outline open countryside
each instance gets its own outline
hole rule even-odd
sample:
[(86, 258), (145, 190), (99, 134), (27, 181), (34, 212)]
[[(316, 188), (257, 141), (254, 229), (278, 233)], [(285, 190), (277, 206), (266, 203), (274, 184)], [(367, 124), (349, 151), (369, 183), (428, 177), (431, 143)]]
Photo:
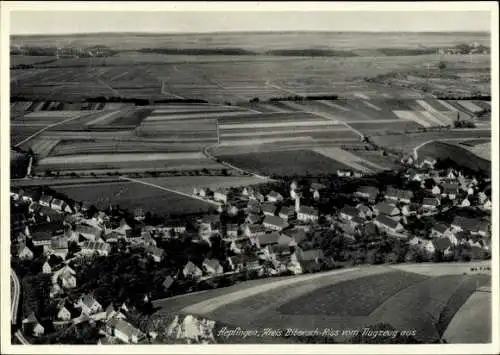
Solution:
[[(491, 167), (491, 54), (489, 33), (345, 33), (301, 32), (223, 33), (200, 34), (160, 34), (114, 33), (62, 35), (11, 36), (10, 60), (11, 228), (12, 307), (13, 342), (28, 344), (117, 344), (294, 343), (405, 344), (488, 343), (492, 338), (491, 324), (479, 324), (475, 318), (487, 319), (491, 312), (492, 202)], [(229, 334), (228, 329), (267, 329), (273, 334)], [(379, 330), (395, 336), (370, 336)]]

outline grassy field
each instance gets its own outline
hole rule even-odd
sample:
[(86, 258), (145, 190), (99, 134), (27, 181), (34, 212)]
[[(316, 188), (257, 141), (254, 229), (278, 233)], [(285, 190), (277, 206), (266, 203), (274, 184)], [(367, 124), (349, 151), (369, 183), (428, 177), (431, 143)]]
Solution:
[(238, 187), (258, 184), (262, 183), (262, 180), (254, 177), (242, 177), (220, 176), (186, 176), (184, 177), (169, 177), (147, 178), (143, 178), (142, 180), (156, 185), (173, 189), (186, 193), (192, 193), (194, 187), (200, 188), (204, 187), (213, 190), (220, 188)]
[(350, 167), (320, 154), (309, 150), (297, 150), (293, 151), (283, 151), (256, 153), (252, 153), (237, 155), (225, 155), (220, 157), (222, 160), (242, 169), (259, 173), (267, 176), (274, 175), (308, 175), (333, 174), (337, 172), (337, 169), (350, 169)]
[[(215, 56), (220, 60), (215, 60), (213, 55), (208, 62), (201, 56), (181, 57), (178, 62), (172, 62), (172, 58), (160, 63), (141, 63), (141, 53), (131, 58), (126, 56), (96, 59), (92, 63), (86, 58), (60, 60), (25, 73), (15, 72), (15, 81), (11, 81), (11, 94), (31, 99), (46, 98), (63, 101), (76, 100), (92, 96), (115, 96), (145, 98), (185, 98), (202, 99), (212, 102), (243, 102), (259, 96), (260, 100), (278, 96), (301, 95), (330, 95), (335, 94), (348, 98), (419, 98), (423, 96), (419, 91), (403, 87), (393, 88), (374, 83), (368, 83), (363, 79), (396, 72), (423, 71), (427, 64), (435, 66), (443, 58), (438, 55), (363, 57), (354, 57), (347, 59), (339, 57), (278, 57), (283, 59), (233, 56)], [(462, 60), (460, 56), (449, 56), (444, 59), (457, 70), (472, 72), (490, 67), (490, 59), (488, 55), (475, 55), (472, 62)]]
[(425, 145), (419, 149), (419, 156), (425, 157), (426, 156), (431, 156), (437, 159), (443, 159), (448, 158), (454, 161), (458, 164), (469, 168), (473, 170), (480, 170), (490, 175), (491, 173), (491, 161), (481, 158), (463, 147), (457, 145), (444, 142), (432, 142)]
[(138, 207), (155, 214), (164, 215), (168, 214), (175, 215), (213, 211), (214, 207), (208, 203), (152, 187), (132, 182), (122, 182), (120, 183), (102, 183), (79, 185), (70, 185), (66, 186), (56, 185), (51, 187), (57, 191), (66, 194), (68, 197), (77, 201), (87, 201), (93, 204), (100, 209), (107, 208), (110, 204), (114, 205), (118, 204), (121, 208), (125, 208), (132, 211)]
[(188, 170), (199, 170), (203, 168), (210, 169), (222, 169), (223, 166), (207, 158), (200, 152), (181, 152), (179, 153), (138, 153), (102, 154), (58, 156), (49, 157), (42, 159), (36, 167), (37, 171), (43, 171), (48, 170), (55, 171), (59, 170), (66, 171), (86, 171), (112, 170), (124, 172), (133, 169), (139, 169), (151, 171)]
[(396, 271), (374, 276), (363, 277), (350, 281), (346, 281), (322, 288), (303, 296), (283, 305), (277, 309), (281, 314), (298, 315), (358, 316), (368, 316), (386, 300), (411, 285), (424, 281), (426, 277), (420, 275)]
[(447, 130), (440, 132), (427, 132), (395, 135), (375, 136), (373, 137), (373, 141), (378, 145), (392, 149), (400, 150), (401, 152), (412, 153), (413, 149), (423, 143), (434, 140), (447, 139), (456, 139), (460, 141), (464, 139), (481, 138), (481, 139), (490, 138), (491, 140), (491, 130), (472, 130), (457, 129), (453, 130)]
[(465, 344), (478, 343), (487, 343), (491, 342), (492, 336), (491, 329), (492, 303), (491, 286), (489, 290), (477, 291), (472, 294), (458, 311), (452, 319), (442, 337), (449, 343), (461, 343)]
[[(157, 301), (155, 305), (161, 307), (159, 314), (191, 314), (203, 316), (222, 324), (228, 324), (234, 327), (250, 328), (267, 327), (278, 329), (295, 328), (303, 330), (312, 330), (316, 328), (345, 329), (360, 329), (385, 321), (400, 330), (416, 330), (416, 338), (423, 342), (433, 342), (440, 339), (450, 320), (475, 289), (488, 282), (491, 277), (476, 275), (463, 275), (458, 272), (460, 265), (456, 263), (447, 271), (447, 275), (420, 275), (411, 271), (413, 265), (408, 265), (408, 271), (395, 271), (389, 266), (372, 266), (281, 278), (250, 281), (219, 289)], [(341, 342), (350, 338), (346, 336), (339, 336), (334, 339)], [(488, 337), (488, 327), (485, 323), (483, 340)], [(427, 264), (431, 268), (440, 269), (439, 265)], [(453, 342), (460, 343), (461, 337), (456, 336)]]
[(474, 291), (478, 287), (487, 282), (489, 278), (485, 276), (475, 276), (447, 275), (434, 277), (407, 288), (390, 298), (372, 313), (370, 317), (373, 321), (389, 323), (397, 329), (415, 329), (419, 338), (428, 343), (440, 339), (444, 330), (448, 325), (445, 321), (449, 321), (450, 315), (455, 313), (461, 305), (454, 302), (459, 300), (463, 303)]

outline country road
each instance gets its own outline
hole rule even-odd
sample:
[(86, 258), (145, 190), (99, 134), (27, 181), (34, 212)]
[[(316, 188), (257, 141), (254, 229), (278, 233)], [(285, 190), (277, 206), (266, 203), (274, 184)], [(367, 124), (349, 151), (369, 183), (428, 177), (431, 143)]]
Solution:
[[(11, 269), (11, 278), (13, 282), (14, 290), (11, 300), (11, 324), (15, 326), (18, 322), (17, 316), (18, 314), (20, 294), (20, 284), (19, 280), (15, 271)], [(13, 334), (23, 345), (30, 344), (27, 339), (23, 335), (21, 330), (18, 330)]]

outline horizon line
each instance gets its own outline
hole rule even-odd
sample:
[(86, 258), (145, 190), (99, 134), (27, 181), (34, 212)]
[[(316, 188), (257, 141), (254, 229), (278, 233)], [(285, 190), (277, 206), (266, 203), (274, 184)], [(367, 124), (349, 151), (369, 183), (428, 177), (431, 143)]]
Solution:
[(227, 34), (231, 33), (236, 34), (257, 34), (280, 33), (355, 33), (364, 34), (362, 33), (373, 34), (399, 33), (408, 34), (444, 34), (463, 33), (486, 34), (491, 35), (491, 31), (487, 30), (469, 30), (465, 31), (461, 30), (437, 30), (421, 31), (409, 30), (405, 31), (369, 30), (363, 30), (359, 31), (353, 30), (275, 30), (252, 30), (248, 31), (244, 30), (220, 30), (216, 31), (208, 31), (204, 32), (196, 31), (191, 32), (181, 31), (177, 32), (161, 31), (105, 31), (77, 32), (55, 33), (28, 33), (16, 34), (10, 33), (9, 36), (16, 36), (20, 37), (25, 36), (50, 36), (55, 37), (59, 36), (82, 35), (112, 34), (116, 35), (123, 34), (160, 35), (192, 35), (215, 34)]

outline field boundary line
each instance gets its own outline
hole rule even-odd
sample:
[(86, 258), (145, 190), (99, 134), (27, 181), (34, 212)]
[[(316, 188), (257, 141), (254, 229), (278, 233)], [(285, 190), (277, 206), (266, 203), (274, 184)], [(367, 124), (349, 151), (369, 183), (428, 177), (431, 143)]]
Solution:
[(235, 166), (220, 159), (218, 159), (212, 155), (209, 151), (209, 149), (214, 147), (218, 145), (211, 145), (213, 146), (208, 146), (204, 147), (202, 151), (205, 156), (210, 159), (227, 167), (228, 168), (238, 171), (242, 173), (250, 175), (259, 179), (261, 179), (267, 181), (277, 181), (273, 179), (265, 176), (254, 173)]
[(85, 115), (76, 115), (67, 119), (64, 120), (47, 126), (36, 132), (15, 145), (15, 147), (18, 147), (23, 144), (34, 138), (47, 130), (71, 121), (80, 118), (88, 116), (89, 114)]
[(424, 146), (428, 144), (433, 142), (450, 141), (462, 141), (473, 140), (476, 138), (437, 138), (439, 139), (435, 139), (424, 142), (419, 145), (413, 149), (413, 154), (415, 159), (418, 159), (418, 150)]
[(334, 119), (328, 116), (328, 115), (324, 113), (314, 112), (310, 112), (314, 115), (325, 118), (329, 120), (335, 121), (345, 126), (349, 129), (354, 132), (358, 135), (363, 139), (365, 138), (365, 136), (362, 132), (355, 129), (350, 125), (347, 122)]
[(168, 96), (174, 97), (180, 99), (184, 99), (184, 97), (168, 92), (165, 89), (165, 81), (163, 80), (161, 80), (161, 93)]
[(132, 178), (125, 176), (120, 176), (119, 179), (145, 185), (169, 192), (181, 195), (187, 197), (199, 200), (217, 206), (221, 205), (220, 204), (214, 201), (208, 200), (206, 200), (200, 197), (169, 188), (168, 188), (151, 183), (137, 179)]

